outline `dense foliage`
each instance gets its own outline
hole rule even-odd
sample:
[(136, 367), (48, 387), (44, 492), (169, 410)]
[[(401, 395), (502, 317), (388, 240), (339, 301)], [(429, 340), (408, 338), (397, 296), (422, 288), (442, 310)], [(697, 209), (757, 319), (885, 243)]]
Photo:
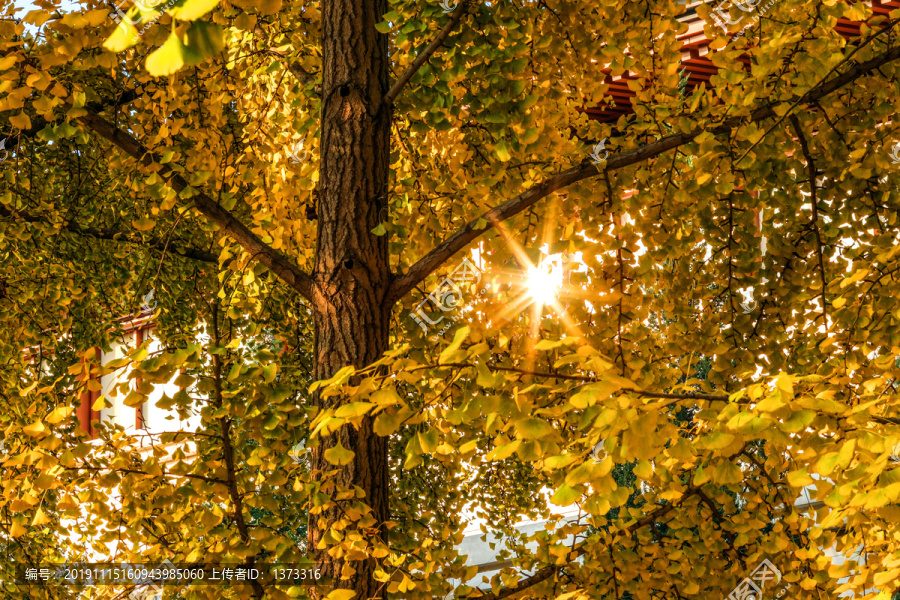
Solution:
[[(121, 562), (316, 562), (334, 579), (321, 587), (194, 586), (183, 598), (392, 597), (625, 599), (725, 597), (766, 558), (779, 568), (792, 598), (891, 597), (900, 582), (900, 469), (893, 455), (900, 441), (900, 261), (900, 130), (900, 10), (894, 4), (790, 0), (730, 6), (732, 29), (723, 33), (709, 3), (557, 0), (483, 2), (202, 0), (136, 5), (110, 16), (111, 4), (41, 0), (27, 9), (0, 2), (0, 359), (0, 426), (3, 438), (0, 561), (6, 567), (102, 557)], [(175, 381), (182, 391), (163, 397), (158, 407), (201, 416), (197, 431), (171, 432), (147, 439), (108, 423), (89, 441), (75, 419), (80, 397), (114, 374), (121, 379), (94, 403), (100, 410), (114, 393), (138, 407), (156, 386)], [(485, 582), (456, 550), (473, 515), (516, 550), (499, 555), (513, 562)], [(115, 360), (100, 361), (153, 289), (156, 351), (146, 342)], [(703, 82), (685, 76), (681, 36), (702, 19), (711, 76)], [(595, 119), (587, 109), (612, 106), (611, 85), (622, 76), (633, 94), (630, 110), (617, 119)], [(73, 588), (16, 586), (4, 575), (0, 598), (75, 598)], [(513, 525), (524, 519), (552, 519), (533, 539), (520, 539)], [(553, 283), (534, 274), (551, 263), (561, 285), (548, 303), (538, 299)], [(553, 522), (554, 508), (578, 503), (579, 520)], [(386, 119), (390, 137), (382, 148), (376, 125)]]

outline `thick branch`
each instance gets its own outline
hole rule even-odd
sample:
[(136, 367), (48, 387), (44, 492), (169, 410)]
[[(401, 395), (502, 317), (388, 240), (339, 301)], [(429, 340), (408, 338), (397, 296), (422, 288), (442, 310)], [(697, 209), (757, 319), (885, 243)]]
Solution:
[[(142, 239), (129, 233), (106, 228), (101, 229), (89, 228), (80, 228), (75, 226), (63, 225), (60, 229), (72, 234), (101, 240), (118, 241), (159, 249), (165, 248), (168, 240), (161, 238)], [(183, 246), (179, 241), (169, 241), (169, 251), (189, 259), (215, 264), (218, 262), (217, 255), (204, 250)], [(53, 225), (53, 223), (42, 217), (26, 213), (18, 212), (14, 213), (0, 204), (0, 216), (21, 222), (30, 223), (41, 223)]]
[[(578, 165), (545, 180), (466, 224), (410, 267), (406, 273), (395, 278), (388, 296), (390, 302), (396, 302), (448, 259), (498, 223), (520, 213), (554, 192), (573, 184), (599, 175), (600, 171), (586, 158)], [(674, 134), (609, 157), (602, 171), (609, 172), (649, 160), (692, 141), (701, 133), (708, 132), (718, 135), (725, 134), (746, 122), (759, 122), (776, 116), (775, 107), (783, 103), (770, 103), (755, 110), (747, 117), (733, 117), (716, 126), (706, 129), (699, 128), (687, 133)], [(816, 85), (803, 96), (803, 103), (813, 104), (859, 78), (900, 57), (900, 48), (895, 48), (864, 62), (858, 63), (846, 72)]]
[(466, 13), (471, 0), (463, 0), (456, 8), (453, 12), (449, 21), (442, 29), (435, 38), (414, 60), (404, 72), (385, 96), (384, 100), (386, 105), (391, 105), (395, 100), (404, 87), (421, 66), (427, 62), (461, 20)]
[[(274, 273), (278, 278), (308, 299), (312, 297), (312, 278), (287, 258), (264, 243), (246, 226), (211, 198), (202, 192), (198, 192), (191, 199), (199, 211), (216, 224), (229, 236), (239, 244), (253, 257)], [(91, 112), (81, 117), (78, 121), (148, 167), (155, 165), (159, 168), (159, 175), (178, 193), (190, 185), (178, 174), (159, 162), (159, 158), (150, 153), (146, 148), (128, 134), (108, 122), (96, 113)]]
[[(129, 89), (122, 91), (114, 101), (104, 102), (89, 102), (83, 107), (90, 112), (99, 113), (110, 108), (117, 108), (131, 103), (140, 96), (139, 92)], [(19, 135), (29, 138), (33, 137), (50, 123), (44, 117), (36, 116), (31, 119), (32, 126), (30, 128), (20, 131)]]

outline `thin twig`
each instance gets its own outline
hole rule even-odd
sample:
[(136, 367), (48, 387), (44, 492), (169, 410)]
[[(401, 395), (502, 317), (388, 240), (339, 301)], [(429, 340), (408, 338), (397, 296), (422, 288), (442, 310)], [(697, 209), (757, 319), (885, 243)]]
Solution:
[(463, 0), (456, 8), (451, 15), (450, 20), (432, 41), (414, 60), (399, 78), (384, 98), (384, 103), (391, 106), (403, 88), (422, 65), (428, 61), (461, 20), (466, 13), (471, 0)]

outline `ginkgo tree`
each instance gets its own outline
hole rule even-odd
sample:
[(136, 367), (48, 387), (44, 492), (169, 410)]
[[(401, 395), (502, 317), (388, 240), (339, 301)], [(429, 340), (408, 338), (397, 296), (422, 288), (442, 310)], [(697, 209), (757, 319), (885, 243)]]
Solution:
[[(5, 569), (76, 560), (308, 565), (321, 575), (315, 585), (254, 582), (178, 587), (182, 598), (561, 598), (725, 598), (765, 559), (778, 568), (792, 598), (890, 597), (900, 579), (900, 470), (893, 455), (900, 440), (899, 192), (900, 11), (896, 2), (778, 0), (765, 4), (538, 0), (499, 1), (209, 0), (113, 3), (0, 0), (0, 348), (3, 444), (0, 544)], [(180, 390), (157, 401), (158, 408), (200, 417), (198, 428), (149, 436), (97, 421), (90, 441), (74, 415), (85, 392), (98, 393), (93, 410), (109, 407), (113, 396), (140, 407), (157, 386), (173, 382)], [(510, 541), (497, 574), (482, 577), (457, 549), (472, 515)], [(154, 338), (113, 359), (102, 358), (153, 289)], [(0, 594), (9, 598), (97, 597), (111, 589), (22, 584), (5, 575)], [(550, 519), (543, 530), (524, 540), (514, 527), (521, 519)], [(687, 76), (683, 61), (702, 59), (706, 77)], [(578, 520), (557, 519), (553, 507), (578, 505)], [(562, 266), (558, 278), (536, 278), (552, 259)], [(612, 89), (625, 80), (631, 99)]]

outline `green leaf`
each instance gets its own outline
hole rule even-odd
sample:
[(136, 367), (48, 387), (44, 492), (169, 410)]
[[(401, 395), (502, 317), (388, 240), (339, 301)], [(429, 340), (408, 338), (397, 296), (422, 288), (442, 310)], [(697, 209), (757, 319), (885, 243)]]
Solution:
[(48, 124), (36, 134), (37, 138), (43, 141), (55, 141), (59, 139), (59, 137), (55, 129), (52, 125)]
[(386, 34), (390, 33), (392, 28), (391, 24), (387, 21), (382, 22), (378, 23), (374, 26), (379, 33)]
[(468, 335), (470, 330), (469, 326), (465, 326), (460, 328), (455, 332), (453, 340), (449, 346), (442, 351), (439, 357), (439, 363), (444, 363), (453, 362), (452, 359), (454, 355)]
[(497, 155), (501, 162), (506, 162), (510, 160), (511, 156), (509, 152), (509, 148), (504, 140), (500, 140), (495, 147), (495, 151)]
[(518, 449), (522, 442), (518, 439), (509, 443), (498, 446), (491, 451), (486, 456), (487, 461), (498, 461), (507, 459)]
[(270, 431), (278, 427), (282, 420), (281, 414), (277, 413), (271, 413), (263, 422), (263, 428)]
[(380, 436), (387, 436), (396, 432), (404, 421), (413, 413), (409, 408), (404, 406), (395, 412), (390, 412), (386, 411), (381, 413), (376, 419), (373, 426), (374, 432)]
[(61, 138), (69, 138), (73, 137), (77, 132), (78, 134), (78, 129), (66, 122), (64, 122), (59, 124), (56, 128), (58, 133)]
[(218, 55), (224, 49), (225, 43), (224, 31), (221, 26), (203, 21), (194, 21), (188, 30), (186, 36), (186, 43), (185, 64), (198, 64), (206, 58)]

